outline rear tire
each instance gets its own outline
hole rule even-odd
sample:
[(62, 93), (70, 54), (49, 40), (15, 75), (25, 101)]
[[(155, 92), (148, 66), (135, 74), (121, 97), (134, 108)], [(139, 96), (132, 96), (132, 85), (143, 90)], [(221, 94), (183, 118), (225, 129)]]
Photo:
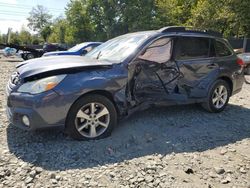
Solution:
[(73, 139), (80, 140), (90, 140), (101, 139), (110, 136), (113, 129), (117, 123), (117, 112), (113, 102), (104, 96), (95, 94), (89, 95), (84, 96), (75, 102), (69, 111), (68, 116), (66, 122), (66, 131)]
[(216, 80), (211, 87), (209, 91), (207, 101), (201, 104), (202, 107), (209, 112), (216, 113), (218, 113), (224, 110), (228, 103), (230, 97), (231, 91), (229, 85), (226, 81), (222, 80)]
[(31, 53), (30, 53), (26, 55), (26, 59), (28, 60), (33, 59), (36, 57)]

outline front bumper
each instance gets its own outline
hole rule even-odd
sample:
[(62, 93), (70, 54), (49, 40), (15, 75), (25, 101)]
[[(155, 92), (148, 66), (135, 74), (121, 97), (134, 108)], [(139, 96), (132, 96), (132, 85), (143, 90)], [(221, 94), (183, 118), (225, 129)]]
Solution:
[[(35, 95), (13, 92), (8, 94), (7, 103), (6, 113), (9, 120), (12, 124), (22, 129), (27, 130), (34, 130), (53, 127), (64, 126), (65, 118), (67, 113), (60, 104), (62, 99), (60, 95), (59, 96), (56, 92), (52, 91), (45, 92), (41, 94)], [(28, 117), (30, 122), (30, 126), (26, 126), (23, 122), (22, 119), (24, 115)]]

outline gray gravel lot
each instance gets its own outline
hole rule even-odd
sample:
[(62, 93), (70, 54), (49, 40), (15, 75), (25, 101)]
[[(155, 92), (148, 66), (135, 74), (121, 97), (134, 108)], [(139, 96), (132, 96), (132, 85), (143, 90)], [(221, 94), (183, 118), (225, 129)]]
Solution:
[(243, 187), (250, 188), (250, 85), (245, 85), (241, 93), (231, 98), (229, 106), (221, 114), (211, 114), (204, 111), (197, 105), (192, 105), (158, 108), (151, 109), (146, 111), (139, 112), (127, 119), (120, 122), (111, 137), (102, 140), (86, 142), (75, 141), (65, 135), (59, 130), (51, 130), (30, 133), (20, 130), (9, 124), (5, 114), (5, 86), (10, 75), (14, 70), (16, 63), (1, 57), (0, 62), (0, 181), (0, 187), (164, 187)]

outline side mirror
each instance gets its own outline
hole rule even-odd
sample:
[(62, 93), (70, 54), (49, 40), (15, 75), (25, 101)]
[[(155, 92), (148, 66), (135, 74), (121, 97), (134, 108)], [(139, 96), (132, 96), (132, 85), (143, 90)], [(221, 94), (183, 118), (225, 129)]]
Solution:
[(83, 56), (87, 54), (89, 52), (87, 50), (83, 49), (81, 55)]

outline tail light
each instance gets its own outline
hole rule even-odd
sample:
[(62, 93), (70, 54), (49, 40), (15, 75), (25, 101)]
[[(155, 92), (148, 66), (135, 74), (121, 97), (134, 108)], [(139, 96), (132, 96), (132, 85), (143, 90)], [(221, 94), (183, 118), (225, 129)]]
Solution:
[(244, 61), (240, 58), (237, 59), (237, 64), (241, 66), (242, 67), (246, 66), (245, 65)]

